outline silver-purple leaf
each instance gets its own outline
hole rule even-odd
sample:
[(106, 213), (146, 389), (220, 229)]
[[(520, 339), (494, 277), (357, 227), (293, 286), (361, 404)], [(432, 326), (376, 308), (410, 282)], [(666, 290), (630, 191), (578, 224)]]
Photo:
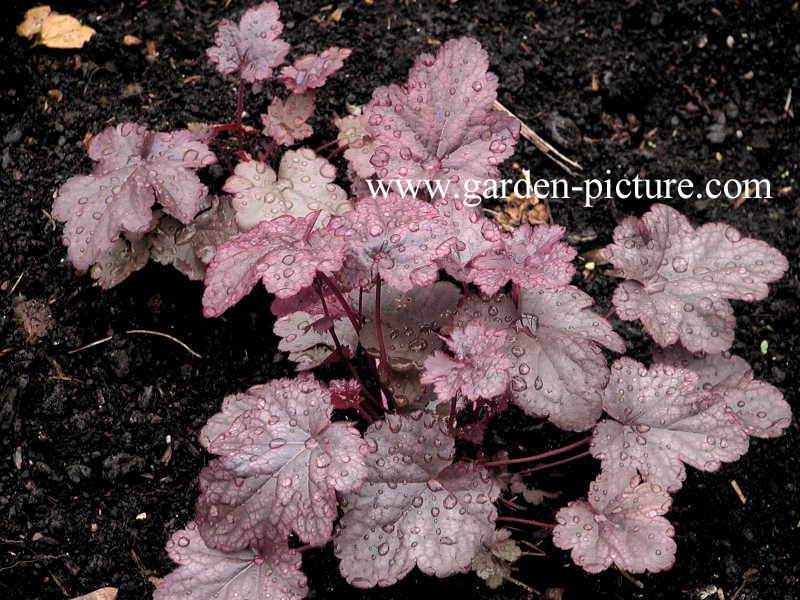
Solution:
[(565, 232), (563, 226), (545, 225), (532, 226), (524, 224), (511, 233), (501, 236), (489, 251), (482, 255), (474, 258), (470, 264), (472, 273), (471, 281), (480, 287), (485, 294), (490, 295), (495, 293), (510, 280), (523, 289), (548, 288), (558, 288), (568, 285), (574, 273), (574, 268), (571, 263), (576, 255), (576, 250), (560, 240)]
[(558, 523), (553, 532), (553, 544), (561, 549), (570, 550), (573, 561), (590, 573), (597, 573), (615, 564), (619, 569), (633, 573), (660, 572), (673, 567), (676, 549), (673, 527), (663, 515), (670, 509), (671, 498), (658, 484), (642, 482), (634, 470), (625, 469), (600, 474), (590, 487), (587, 501), (573, 501), (555, 515)]
[(307, 121), (314, 112), (315, 93), (311, 91), (303, 94), (292, 94), (285, 101), (277, 97), (273, 97), (266, 114), (261, 115), (262, 124), (264, 125), (263, 134), (271, 138), (278, 144), (288, 146), (295, 142), (309, 137), (314, 131)]
[(428, 203), (413, 199), (401, 199), (396, 193), (390, 193), (387, 198), (362, 198), (356, 204), (355, 209), (340, 216), (333, 216), (328, 226), (335, 236), (345, 241), (349, 250), (344, 270), (355, 285), (370, 286), (379, 275), (391, 286), (402, 292), (408, 291), (413, 287), (426, 287), (438, 279), (437, 260), (449, 254), (453, 239), (446, 227), (442, 227), (438, 212)]
[(445, 42), (435, 56), (424, 54), (418, 57), (410, 71), (406, 87), (392, 85), (376, 89), (366, 111), (367, 121), (375, 135), (375, 150), (370, 161), (380, 179), (449, 180), (452, 184), (448, 193), (455, 194), (466, 179), (480, 180), (499, 178), (498, 165), (512, 154), (519, 133), (519, 122), (505, 113), (494, 109), (492, 105), (496, 97), (497, 77), (488, 71), (488, 56), (475, 39), (463, 37)]
[(789, 266), (786, 257), (763, 241), (743, 237), (738, 230), (722, 223), (710, 223), (694, 229), (683, 215), (667, 205), (655, 204), (641, 219), (632, 217), (625, 219), (614, 231), (614, 243), (604, 249), (605, 257), (615, 266), (615, 274), (626, 279), (615, 291), (613, 299), (619, 317), (625, 320), (640, 320), (646, 330), (660, 346), (665, 347), (678, 341), (689, 350), (717, 353), (727, 350), (733, 342), (735, 320), (729, 300), (753, 301), (763, 299), (768, 293), (768, 284), (781, 278)]
[(732, 412), (721, 402), (698, 390), (699, 377), (691, 371), (656, 363), (648, 369), (638, 362), (624, 356), (613, 363), (609, 382), (603, 394), (603, 409), (612, 418), (601, 421), (595, 429), (590, 449), (593, 456), (601, 460), (603, 470), (610, 472), (631, 468), (638, 470), (645, 481), (659, 484), (671, 492), (679, 490), (686, 475), (684, 463), (704, 471), (716, 471), (722, 463), (736, 460), (748, 450), (748, 439)]
[(792, 414), (791, 409), (780, 390), (764, 381), (756, 379), (750, 365), (741, 357), (727, 353), (702, 355), (695, 355), (676, 345), (656, 352), (654, 356), (654, 362), (671, 365), (676, 368), (686, 368), (698, 375), (698, 390), (713, 394), (719, 397), (736, 417), (747, 434), (754, 437), (769, 438), (780, 436), (791, 422)]
[(196, 255), (193, 247), (185, 237), (185, 230), (183, 225), (175, 219), (165, 216), (160, 221), (156, 231), (152, 234), (153, 240), (153, 245), (151, 253), (152, 259), (161, 264), (172, 266), (192, 280), (200, 281), (204, 278), (206, 270), (205, 266)]
[(284, 540), (264, 551), (259, 551), (249, 548), (233, 552), (222, 552), (207, 546), (198, 532), (196, 522), (189, 522), (185, 529), (177, 531), (166, 543), (166, 549), (171, 559), (179, 565), (177, 569), (166, 576), (153, 593), (153, 600), (183, 600), (190, 598), (197, 600), (302, 600), (308, 593), (306, 578), (301, 569), (302, 562), (300, 553), (290, 551)]
[(234, 173), (226, 182), (223, 189), (234, 195), (232, 201), (239, 227), (244, 231), (251, 229), (261, 222), (285, 215), (304, 218), (309, 212), (320, 211), (315, 227), (325, 226), (331, 215), (345, 213), (352, 205), (343, 189), (333, 183), (336, 176), (336, 168), (325, 159), (316, 155), (308, 147), (284, 153), (277, 173), (265, 163), (257, 161), (244, 161), (236, 165)]
[(246, 394), (260, 397), (257, 404), (234, 419), (228, 430), (219, 435), (217, 424), (204, 436), (212, 438), (208, 451), (220, 456), (206, 467), (200, 474), (201, 495), (197, 504), (197, 520), (203, 538), (210, 546), (229, 552), (249, 547), (263, 547), (284, 539), (293, 530), (304, 542), (323, 546), (330, 536), (332, 525), (337, 516), (336, 492), (346, 493), (358, 490), (368, 472), (364, 459), (366, 448), (357, 430), (342, 422), (330, 422), (332, 407), (328, 389), (308, 375), (294, 379), (278, 379), (249, 390)]
[(322, 87), (328, 78), (342, 67), (345, 61), (351, 54), (351, 49), (332, 47), (325, 50), (319, 55), (312, 54), (306, 55), (296, 60), (293, 65), (283, 67), (278, 78), (289, 90), (297, 94), (304, 94), (307, 90)]
[(452, 356), (440, 351), (433, 352), (425, 361), (425, 367), (420, 380), (422, 384), (432, 384), (439, 400), (443, 402), (449, 401), (459, 393), (467, 400), (476, 401), (483, 398), (490, 399), (505, 392), (509, 383), (511, 370), (514, 365), (511, 355), (503, 350), (512, 336), (509, 330), (487, 326), (484, 322), (476, 321), (454, 329), (446, 342)]
[[(402, 371), (421, 369), (427, 357), (443, 345), (438, 332), (447, 325), (456, 311), (461, 295), (460, 291), (453, 283), (438, 281), (427, 287), (415, 288), (402, 292), (384, 285), (381, 294), (381, 322), (390, 369)], [(375, 291), (362, 293), (362, 310), (364, 322), (360, 332), (360, 343), (369, 354), (376, 358), (380, 358), (379, 346), (375, 318)]]
[(113, 128), (108, 128), (90, 140), (88, 155), (98, 162), (93, 173), (87, 176), (75, 176), (65, 182), (55, 197), (52, 212), (53, 219), (66, 222), (63, 239), (71, 263), (79, 270), (86, 270), (105, 252), (111, 249), (121, 233), (141, 234), (151, 230), (154, 225), (153, 204), (157, 201), (165, 211), (183, 223), (189, 223), (205, 205), (207, 190), (193, 170), (217, 161), (205, 144), (196, 140), (196, 136), (189, 131), (153, 132), (133, 123), (123, 123)]
[(507, 294), (498, 294), (490, 299), (470, 298), (463, 303), (455, 320), (456, 327), (480, 319), (493, 327), (506, 328), (513, 334), (505, 349), (514, 361), (509, 388), (513, 402), (531, 416), (547, 417), (559, 428), (581, 432), (594, 426), (601, 413), (602, 390), (608, 379), (609, 372), (602, 351), (603, 346), (617, 352), (625, 352), (625, 344), (604, 318), (591, 310), (593, 302), (588, 295), (573, 286), (553, 290), (521, 290), (517, 309)]
[[(319, 321), (320, 317), (301, 311), (296, 311), (275, 320), (274, 332), (281, 340), (277, 346), (280, 351), (289, 353), (288, 359), (295, 363), (297, 370), (306, 370), (314, 368), (324, 363), (328, 358), (337, 353), (336, 345), (329, 331), (318, 331), (314, 323)], [(331, 320), (338, 340), (345, 352), (349, 352), (349, 356), (354, 356), (358, 345), (358, 336), (348, 318), (341, 317)]]
[(223, 74), (239, 72), (243, 80), (250, 83), (272, 77), (272, 69), (282, 63), (289, 51), (290, 45), (279, 38), (283, 30), (283, 25), (280, 20), (280, 12), (277, 2), (268, 2), (249, 9), (244, 13), (238, 25), (227, 19), (221, 20), (214, 37), (215, 45), (205, 50), (209, 58), (215, 64), (218, 71)]
[(327, 230), (312, 230), (319, 213), (315, 211), (302, 218), (284, 216), (268, 221), (264, 221), (252, 229), (222, 244), (215, 255), (207, 270), (203, 300), (204, 314), (208, 317), (218, 316), (241, 299), (261, 280), (268, 291), (281, 298), (289, 298), (312, 284), (317, 272), (334, 272), (341, 268), (345, 255), (345, 245), (343, 241), (328, 234)]
[(101, 254), (91, 269), (90, 274), (103, 289), (109, 289), (119, 284), (133, 273), (143, 268), (147, 263), (151, 253), (152, 239), (150, 235), (138, 236), (134, 234), (129, 234), (117, 240), (110, 249)]
[(445, 422), (428, 413), (416, 412), (408, 416), (387, 415), (386, 420), (373, 423), (364, 435), (369, 448), (367, 481), (359, 492), (345, 496), (341, 502), (344, 513), (340, 523), (340, 532), (334, 543), (334, 551), (341, 560), (340, 571), (351, 585), (361, 588), (391, 585), (403, 577), (416, 565), (425, 574), (444, 577), (468, 570), (483, 543), (492, 537), (496, 515), (494, 504), (499, 491), (485, 470), (473, 464), (461, 462), (453, 463), (454, 440), (447, 430)]

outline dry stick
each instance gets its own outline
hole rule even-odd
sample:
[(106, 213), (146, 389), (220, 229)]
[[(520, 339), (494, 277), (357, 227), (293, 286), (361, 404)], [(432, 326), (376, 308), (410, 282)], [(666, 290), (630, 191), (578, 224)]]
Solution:
[(108, 342), (112, 340), (114, 336), (107, 336), (107, 337), (97, 340), (75, 349), (69, 350), (66, 354), (73, 354), (78, 353), (91, 348)]
[(490, 467), (517, 464), (539, 460), (560, 454), (573, 449), (590, 442), (593, 437), (589, 436), (571, 444), (545, 452), (540, 454), (514, 459), (501, 460), (484, 463), (483, 466)]
[(574, 169), (579, 171), (583, 169), (580, 164), (565, 156), (540, 136), (532, 129), (498, 101), (496, 99), (493, 104), (494, 108), (503, 111), (520, 122), (520, 134), (532, 143), (546, 156), (571, 175), (578, 176)]
[(553, 467), (561, 465), (572, 461), (580, 459), (590, 455), (590, 451), (586, 451), (576, 455), (563, 459), (535, 466), (524, 470), (519, 472), (521, 474), (527, 474), (547, 469)]
[(173, 336), (162, 332), (142, 329), (134, 329), (125, 331), (126, 334), (143, 334), (161, 337), (168, 339), (176, 343), (182, 347), (193, 356), (197, 358), (203, 358), (203, 356), (193, 350), (185, 343)]

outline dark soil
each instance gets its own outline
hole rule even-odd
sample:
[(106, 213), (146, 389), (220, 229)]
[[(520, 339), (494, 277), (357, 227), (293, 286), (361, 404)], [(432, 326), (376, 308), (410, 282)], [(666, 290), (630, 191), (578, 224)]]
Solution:
[[(103, 292), (68, 266), (58, 228), (48, 217), (53, 191), (69, 176), (89, 170), (83, 136), (128, 119), (159, 129), (181, 128), (191, 121), (229, 120), (235, 105), (235, 86), (215, 73), (203, 55), (219, 18), (238, 17), (247, 2), (198, 1), (52, 2), (53, 9), (80, 17), (98, 33), (80, 52), (35, 48), (12, 32), (29, 3), (3, 4), (0, 110), (0, 207), (0, 598), (35, 600), (71, 597), (105, 586), (119, 587), (122, 600), (149, 598), (153, 582), (173, 568), (163, 549), (166, 538), (191, 518), (198, 472), (209, 459), (196, 442), (196, 432), (226, 394), (291, 372), (291, 365), (276, 350), (265, 293), (258, 292), (219, 319), (203, 320), (200, 307), (201, 286), (166, 268), (151, 265), (114, 290)], [(582, 164), (587, 177), (630, 176), (691, 179), (765, 177), (771, 181), (774, 199), (749, 199), (736, 209), (728, 198), (672, 202), (696, 223), (722, 220), (785, 251), (793, 267), (763, 303), (735, 305), (739, 323), (734, 351), (748, 359), (759, 376), (784, 389), (789, 401), (797, 407), (798, 335), (798, 217), (800, 137), (795, 116), (784, 107), (789, 89), (800, 102), (800, 7), (790, 1), (563, 1), (426, 3), (343, 0), (341, 21), (320, 24), (322, 2), (281, 2), (286, 33), (296, 55), (337, 45), (353, 48), (353, 56), (319, 96), (316, 145), (332, 138), (330, 118), (348, 103), (365, 103), (376, 85), (402, 81), (415, 55), (430, 48), (427, 42), (468, 34), (484, 43), (501, 83), (500, 100)], [(565, 598), (701, 598), (699, 589), (719, 585), (729, 600), (743, 581), (748, 581), (738, 598), (778, 600), (800, 598), (800, 463), (797, 422), (778, 440), (754, 440), (746, 457), (714, 474), (691, 473), (672, 510), (679, 550), (673, 571), (643, 578), (641, 590), (615, 571), (589, 577), (544, 538), (540, 545), (546, 557), (524, 557), (516, 577), (539, 590), (563, 588)], [(525, 598), (528, 593), (510, 584), (490, 593), (473, 574), (439, 581), (414, 573), (392, 589), (353, 591), (338, 577), (336, 560), (328, 548), (303, 556), (313, 598)], [(556, 222), (566, 225), (581, 252), (605, 245), (619, 215), (644, 212), (645, 201), (605, 202), (586, 209), (578, 198), (551, 205)], [(48, 302), (54, 321), (46, 336), (32, 344), (12, 316), (12, 297), (19, 294)], [(498, 422), (494, 436), (534, 450), (545, 447), (555, 431), (515, 414)], [(573, 465), (538, 481), (578, 495), (592, 474), (592, 466)], [(538, 176), (559, 177), (562, 172), (524, 141), (514, 159)], [(607, 311), (614, 282), (601, 273), (582, 284)], [(176, 335), (204, 357), (198, 360), (166, 339), (123, 333), (137, 327)], [(636, 327), (616, 321), (617, 329), (631, 336), (633, 356), (646, 359), (650, 349)], [(148, 61), (144, 46), (123, 46), (125, 33), (153, 41), (159, 56)], [(535, 517), (549, 519), (563, 498), (539, 509)], [(67, 352), (108, 335), (113, 340), (78, 353)], [(213, 188), (225, 179), (221, 169), (212, 169), (206, 179)], [(729, 484), (735, 479), (749, 500), (743, 506)], [(266, 106), (266, 98), (248, 97), (253, 113)], [(766, 356), (758, 350), (762, 339), (770, 342)]]

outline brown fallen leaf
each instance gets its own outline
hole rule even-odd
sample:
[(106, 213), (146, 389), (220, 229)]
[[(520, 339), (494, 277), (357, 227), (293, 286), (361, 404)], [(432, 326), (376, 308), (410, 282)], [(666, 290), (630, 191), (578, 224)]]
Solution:
[(123, 45), (128, 46), (137, 46), (142, 44), (142, 40), (135, 36), (130, 34), (126, 34), (123, 38)]
[(117, 588), (107, 587), (96, 590), (91, 593), (74, 598), (71, 600), (115, 600), (118, 592)]
[(43, 5), (29, 9), (25, 14), (23, 22), (18, 25), (16, 29), (16, 33), (21, 36), (30, 39), (36, 34), (41, 31), (43, 22), (52, 12), (49, 6)]
[(95, 34), (95, 29), (81, 24), (81, 22), (72, 16), (55, 13), (51, 13), (42, 22), (39, 40), (35, 44), (57, 49), (80, 48)]

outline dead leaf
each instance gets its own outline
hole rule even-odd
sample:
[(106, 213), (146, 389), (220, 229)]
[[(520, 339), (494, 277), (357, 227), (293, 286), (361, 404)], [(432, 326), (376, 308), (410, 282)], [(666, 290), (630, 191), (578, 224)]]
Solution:
[(14, 317), (20, 327), (26, 335), (26, 340), (28, 344), (34, 344), (47, 335), (54, 322), (50, 308), (44, 301), (36, 299), (27, 300), (24, 295), (17, 295), (13, 301), (13, 311)]
[(126, 34), (123, 38), (123, 45), (128, 46), (137, 46), (142, 44), (142, 40), (135, 36), (130, 34)]
[(40, 37), (36, 44), (58, 49), (81, 48), (96, 32), (90, 27), (82, 25), (80, 21), (71, 16), (52, 13), (44, 19), (41, 26)]
[(71, 599), (73, 600), (116, 600), (118, 588), (106, 587), (94, 591), (94, 592)]
[(30, 8), (25, 14), (23, 22), (18, 25), (16, 29), (16, 33), (21, 36), (30, 39), (36, 34), (41, 31), (43, 22), (51, 13), (51, 7), (44, 5)]

